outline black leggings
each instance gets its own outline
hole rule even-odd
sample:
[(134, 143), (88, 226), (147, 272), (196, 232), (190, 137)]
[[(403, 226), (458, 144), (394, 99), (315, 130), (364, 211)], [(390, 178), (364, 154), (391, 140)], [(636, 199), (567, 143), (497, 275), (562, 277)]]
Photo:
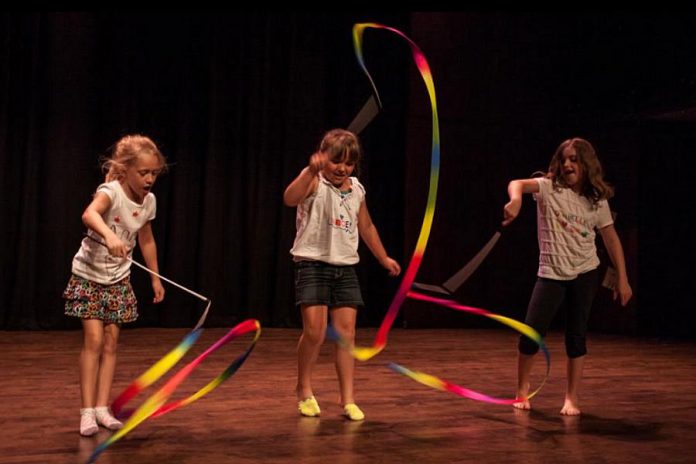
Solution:
[[(592, 304), (598, 285), (598, 273), (596, 269), (579, 275), (575, 279), (566, 281), (548, 279), (539, 277), (536, 282), (528, 308), (525, 323), (532, 327), (544, 338), (555, 315), (562, 303), (567, 303), (565, 343), (567, 356), (571, 358), (577, 358), (586, 354), (586, 336), (587, 322)], [(534, 355), (539, 349), (537, 344), (525, 336), (521, 336), (518, 347), (520, 352), (527, 355)]]

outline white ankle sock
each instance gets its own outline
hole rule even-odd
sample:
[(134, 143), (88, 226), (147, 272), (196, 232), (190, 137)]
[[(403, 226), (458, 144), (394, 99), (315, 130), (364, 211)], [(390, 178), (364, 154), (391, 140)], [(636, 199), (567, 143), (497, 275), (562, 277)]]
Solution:
[(117, 419), (112, 415), (107, 406), (100, 406), (95, 408), (95, 412), (96, 418), (97, 423), (105, 427), (110, 430), (117, 430), (122, 428), (123, 424)]
[(98, 426), (96, 422), (96, 414), (94, 408), (81, 408), (80, 411), (81, 420), (80, 423), (80, 434), (84, 436), (91, 436), (98, 432)]

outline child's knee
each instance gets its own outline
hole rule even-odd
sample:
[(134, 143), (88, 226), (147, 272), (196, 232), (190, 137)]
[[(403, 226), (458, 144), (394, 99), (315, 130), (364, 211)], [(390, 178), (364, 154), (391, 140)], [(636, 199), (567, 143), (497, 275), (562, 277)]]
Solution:
[(105, 340), (102, 347), (102, 353), (106, 355), (112, 355), (116, 354), (118, 344), (117, 341), (113, 340)]
[(587, 354), (586, 343), (586, 336), (567, 334), (565, 338), (566, 353), (569, 359), (575, 358), (583, 356)]
[(101, 354), (103, 350), (104, 346), (104, 341), (103, 337), (99, 336), (86, 336), (84, 339), (84, 345), (83, 349), (88, 352), (94, 354)]
[(308, 342), (314, 345), (320, 345), (324, 342), (325, 336), (325, 328), (309, 327), (305, 327), (303, 330), (303, 338)]
[(537, 353), (539, 349), (539, 347), (537, 343), (530, 339), (525, 336), (521, 336), (519, 340), (518, 347), (518, 351), (523, 354), (528, 355), (533, 355)]
[(355, 327), (350, 326), (348, 327), (342, 327), (338, 326), (337, 325), (336, 330), (343, 340), (350, 342), (353, 342), (355, 338), (356, 332)]

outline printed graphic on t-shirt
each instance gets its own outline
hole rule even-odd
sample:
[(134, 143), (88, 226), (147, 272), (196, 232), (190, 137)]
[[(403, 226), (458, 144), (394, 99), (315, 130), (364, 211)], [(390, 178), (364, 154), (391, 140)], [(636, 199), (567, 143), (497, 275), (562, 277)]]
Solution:
[(557, 222), (566, 231), (570, 233), (575, 233), (580, 235), (584, 238), (590, 235), (590, 232), (587, 224), (584, 218), (576, 215), (554, 210), (553, 212)]
[(331, 227), (345, 231), (347, 233), (352, 234), (354, 231), (354, 223), (349, 219), (351, 218), (343, 215), (344, 214), (339, 214), (339, 217), (330, 220), (329, 224)]
[[(134, 241), (138, 231), (131, 231), (117, 224), (111, 224), (110, 228), (114, 234), (126, 243), (130, 245), (134, 245)], [(118, 222), (118, 216), (114, 219)]]

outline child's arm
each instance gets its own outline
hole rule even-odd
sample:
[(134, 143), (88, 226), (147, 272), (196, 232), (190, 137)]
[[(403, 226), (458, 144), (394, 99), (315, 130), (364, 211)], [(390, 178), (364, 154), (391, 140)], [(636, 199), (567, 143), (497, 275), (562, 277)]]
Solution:
[(628, 282), (624, 254), (620, 240), (613, 224), (599, 229), (599, 230), (608, 253), (618, 275), (616, 288), (614, 290), (614, 299), (620, 298), (620, 302), (624, 307), (632, 295), (632, 290)]
[(375, 257), (384, 268), (388, 270), (391, 276), (399, 275), (401, 271), (400, 265), (396, 261), (389, 257), (382, 243), (375, 225), (372, 221), (368, 211), (365, 201), (363, 201), (358, 212), (358, 229), (361, 237)]
[(504, 207), (504, 220), (501, 225), (506, 226), (512, 222), (518, 215), (522, 204), (522, 194), (527, 193), (535, 193), (539, 192), (539, 185), (536, 179), (518, 179), (510, 182), (508, 186), (508, 192), (510, 200)]
[[(147, 222), (138, 232), (138, 240), (140, 249), (147, 267), (154, 272), (159, 273), (157, 255), (156, 245), (150, 222)], [(160, 278), (150, 273), (151, 277), (151, 283), (154, 294), (153, 303), (160, 303), (164, 298), (165, 290), (161, 282)]]
[(97, 192), (92, 201), (85, 210), (82, 215), (82, 221), (86, 226), (103, 237), (110, 254), (117, 257), (126, 257), (128, 253), (128, 247), (107, 225), (103, 219), (103, 215), (109, 210), (111, 203), (109, 196), (102, 192)]
[(298, 205), (316, 190), (318, 183), (318, 174), (328, 161), (328, 156), (322, 152), (317, 152), (311, 156), (308, 166), (304, 168), (301, 172), (290, 184), (286, 189), (283, 197), (285, 205), (293, 207)]

